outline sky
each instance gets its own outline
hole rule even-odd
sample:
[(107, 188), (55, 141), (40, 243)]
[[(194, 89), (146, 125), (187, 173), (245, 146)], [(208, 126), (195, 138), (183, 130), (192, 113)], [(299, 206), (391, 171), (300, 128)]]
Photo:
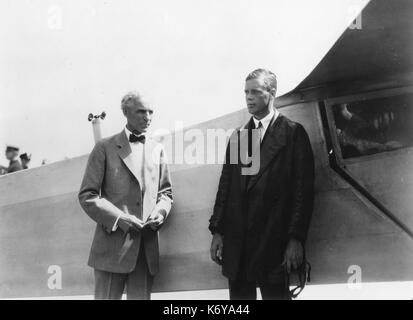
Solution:
[[(243, 88), (246, 75), (255, 68), (268, 68), (278, 76), (278, 95), (288, 92), (307, 76), (369, 0), (174, 0), (100, 0), (33, 1), (27, 0), (1, 0), (0, 8), (0, 149), (9, 144), (20, 146), (21, 152), (32, 153), (32, 167), (39, 166), (43, 159), (52, 162), (87, 154), (94, 145), (91, 123), (87, 121), (88, 114), (106, 112), (107, 116), (102, 125), (103, 137), (120, 132), (126, 121), (119, 108), (122, 96), (132, 90), (140, 91), (155, 109), (152, 129), (166, 128), (173, 130), (178, 122), (188, 126), (218, 117), (245, 107)], [(8, 165), (3, 152), (0, 152), (0, 164)]]

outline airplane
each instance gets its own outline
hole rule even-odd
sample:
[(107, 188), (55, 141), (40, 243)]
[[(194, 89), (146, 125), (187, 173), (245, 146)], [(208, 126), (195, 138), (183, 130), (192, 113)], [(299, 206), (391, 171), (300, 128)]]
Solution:
[[(359, 278), (363, 283), (413, 281), (413, 197), (413, 130), (411, 125), (413, 118), (413, 47), (410, 43), (413, 35), (413, 2), (406, 0), (391, 1), (373, 0), (361, 11), (361, 28), (348, 28), (311, 73), (294, 89), (276, 99), (276, 104), (281, 113), (304, 126), (309, 135), (315, 157), (316, 178), (315, 185), (315, 205), (306, 246), (307, 258), (313, 266), (310, 285), (356, 283)], [(86, 263), (94, 231), (95, 224), (80, 208), (77, 195), (88, 154), (70, 159), (0, 177), (0, 298), (89, 295), (93, 293), (93, 271)], [(173, 208), (167, 222), (160, 232), (161, 269), (155, 280), (154, 292), (166, 292), (226, 289), (228, 284), (219, 267), (211, 261), (209, 251), (211, 236), (207, 228), (212, 211), (222, 164), (197, 163), (189, 164), (178, 164), (170, 163), (174, 194)], [(246, 108), (160, 137), (166, 148), (171, 147), (177, 138), (194, 129), (206, 134), (208, 129), (233, 129), (247, 122), (250, 116)], [(25, 186), (26, 193), (10, 192)], [(224, 144), (216, 147), (223, 157)], [(192, 141), (184, 141), (185, 149)], [(61, 275), (61, 283), (56, 280)]]

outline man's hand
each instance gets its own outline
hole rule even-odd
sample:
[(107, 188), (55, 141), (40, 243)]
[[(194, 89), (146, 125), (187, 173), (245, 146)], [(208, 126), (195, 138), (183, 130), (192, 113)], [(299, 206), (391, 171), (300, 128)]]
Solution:
[(118, 221), (118, 226), (126, 233), (130, 231), (131, 229), (136, 231), (140, 231), (143, 227), (144, 225), (143, 221), (137, 218), (136, 216), (132, 215), (127, 215), (125, 214), (120, 217)]
[(210, 249), (211, 259), (215, 262), (220, 265), (222, 264), (222, 258), (223, 242), (223, 238), (221, 234), (215, 233), (212, 240)]
[(146, 223), (148, 225), (149, 225), (152, 230), (157, 230), (164, 221), (164, 215), (159, 212), (155, 213), (156, 214), (151, 215)]
[(303, 249), (302, 245), (298, 240), (294, 239), (290, 239), (287, 246), (282, 265), (286, 265), (287, 271), (289, 274), (291, 270), (296, 270), (302, 264), (303, 260)]

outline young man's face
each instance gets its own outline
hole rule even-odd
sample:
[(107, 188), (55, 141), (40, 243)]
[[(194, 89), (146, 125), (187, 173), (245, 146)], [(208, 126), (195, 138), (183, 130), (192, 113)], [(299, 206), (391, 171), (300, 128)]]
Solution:
[(245, 89), (244, 89), (247, 107), (250, 114), (252, 114), (255, 118), (260, 119), (264, 117), (269, 114), (270, 110), (272, 107), (272, 103), (270, 103), (270, 100), (273, 99), (273, 95), (266, 89), (263, 81), (260, 77), (256, 79), (247, 80), (245, 84)]
[(128, 127), (131, 131), (136, 130), (141, 133), (145, 133), (149, 127), (152, 120), (153, 109), (145, 106), (143, 102), (132, 103), (134, 102), (129, 102), (126, 106), (124, 110), (124, 114), (127, 119)]

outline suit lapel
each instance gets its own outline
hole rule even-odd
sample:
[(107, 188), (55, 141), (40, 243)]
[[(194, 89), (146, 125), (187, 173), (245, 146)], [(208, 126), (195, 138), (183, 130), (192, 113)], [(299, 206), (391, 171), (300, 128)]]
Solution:
[(283, 115), (279, 114), (276, 120), (272, 119), (266, 132), (264, 138), (260, 147), (260, 167), (259, 171), (256, 175), (252, 175), (249, 180), (248, 184), (246, 188), (247, 192), (254, 186), (267, 168), (271, 162), (277, 155), (281, 149), (285, 146), (286, 142), (286, 133), (283, 127), (284, 119)]
[(143, 185), (138, 171), (138, 167), (134, 164), (133, 158), (131, 152), (131, 148), (125, 132), (122, 130), (123, 131), (118, 134), (117, 138), (118, 154), (122, 160), (137, 180), (142, 190)]
[[(241, 157), (246, 158), (246, 155), (243, 155), (239, 154), (238, 164), (239, 162), (238, 168), (240, 177), (241, 189), (244, 193), (247, 188), (247, 176), (242, 174), (242, 167), (244, 166), (244, 162), (241, 159)], [(243, 130), (250, 130), (251, 127), (253, 122), (252, 117), (251, 117), (249, 121), (240, 129)], [(239, 133), (238, 138), (238, 152), (241, 153), (241, 149), (239, 146), (241, 142), (242, 138), (240, 137), (242, 134), (243, 133)]]
[(147, 135), (146, 141), (144, 145), (144, 153), (143, 174), (144, 191), (143, 210), (143, 221), (146, 221), (151, 213), (156, 204), (157, 190), (158, 192), (155, 173), (155, 163), (157, 159), (152, 158), (157, 155), (154, 149), (155, 145), (154, 141), (149, 137)]
[(147, 137), (144, 146), (144, 156), (143, 173), (145, 188), (146, 189), (150, 188), (152, 185), (156, 185), (155, 180), (154, 182), (155, 165), (154, 161), (158, 161), (152, 157), (156, 156), (154, 149), (155, 145), (153, 140), (149, 137)]

